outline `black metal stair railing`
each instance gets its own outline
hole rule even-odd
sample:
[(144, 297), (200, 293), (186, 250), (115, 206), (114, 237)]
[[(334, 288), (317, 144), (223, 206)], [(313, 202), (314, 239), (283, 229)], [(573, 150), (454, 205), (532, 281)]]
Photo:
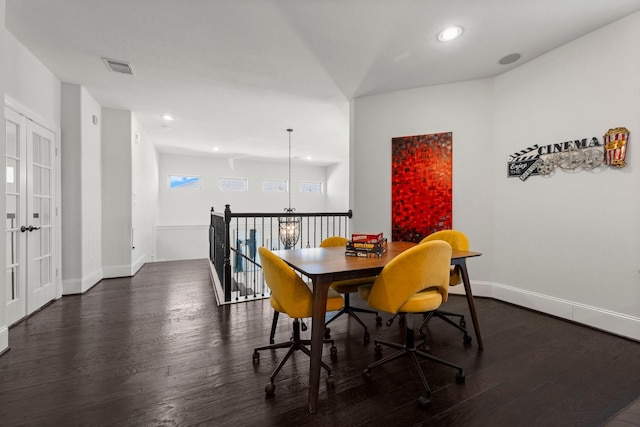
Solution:
[(272, 250), (286, 249), (279, 237), (279, 218), (300, 218), (300, 238), (293, 248), (317, 247), (324, 238), (331, 236), (350, 236), (350, 227), (351, 209), (347, 212), (295, 213), (291, 212), (277, 213), (232, 213), (229, 205), (225, 205), (225, 212), (217, 212), (211, 207), (211, 221), (209, 234), (210, 248), (209, 258), (222, 288), (222, 303), (268, 297), (269, 291), (265, 284), (257, 253), (257, 247), (264, 246)]

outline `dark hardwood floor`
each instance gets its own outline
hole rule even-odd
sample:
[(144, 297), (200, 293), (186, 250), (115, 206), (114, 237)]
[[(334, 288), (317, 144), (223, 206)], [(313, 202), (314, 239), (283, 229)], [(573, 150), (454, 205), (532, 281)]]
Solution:
[[(10, 350), (0, 357), (0, 425), (100, 426), (105, 425), (144, 426), (168, 425), (265, 426), (599, 426), (640, 395), (640, 343), (618, 337), (490, 299), (476, 298), (485, 349), (479, 353), (475, 344), (465, 348), (460, 333), (437, 318), (431, 322), (428, 343), (433, 353), (465, 367), (466, 384), (455, 383), (455, 370), (424, 361), (423, 367), (433, 391), (431, 409), (421, 409), (415, 400), (421, 389), (407, 358), (379, 368), (368, 383), (362, 376), (363, 367), (375, 360), (373, 343), (364, 345), (361, 326), (343, 316), (332, 324), (332, 335), (338, 348), (338, 361), (332, 364), (327, 347), (324, 359), (334, 369), (335, 389), (327, 390), (322, 373), (318, 413), (307, 414), (307, 357), (298, 352), (276, 378), (276, 396), (265, 399), (264, 386), (284, 350), (262, 353), (259, 365), (252, 365), (252, 347), (267, 344), (272, 313), (268, 300), (216, 307), (206, 260), (146, 264), (136, 277), (104, 280), (84, 295), (64, 297), (10, 329)], [(403, 338), (400, 322), (376, 328), (373, 316), (362, 314), (373, 336), (400, 342)], [(290, 319), (281, 315), (276, 341), (288, 340), (291, 332)], [(465, 297), (451, 296), (446, 309), (467, 313)]]

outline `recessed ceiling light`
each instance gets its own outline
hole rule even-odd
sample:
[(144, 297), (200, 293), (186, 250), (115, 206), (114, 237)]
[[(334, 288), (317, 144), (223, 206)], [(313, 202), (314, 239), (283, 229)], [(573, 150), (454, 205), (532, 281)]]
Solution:
[(440, 32), (437, 37), (438, 41), (447, 42), (452, 41), (456, 39), (461, 36), (463, 32), (463, 28), (459, 26), (454, 26), (447, 28)]
[(172, 116), (169, 114), (165, 114), (161, 117), (166, 121), (172, 121), (174, 120)]
[(499, 64), (503, 65), (507, 65), (512, 63), (515, 62), (521, 58), (521, 55), (518, 53), (513, 53), (508, 55), (507, 55), (499, 60)]
[(213, 150), (213, 151), (217, 151), (215, 152), (219, 151), (219, 148), (218, 147), (214, 147)]

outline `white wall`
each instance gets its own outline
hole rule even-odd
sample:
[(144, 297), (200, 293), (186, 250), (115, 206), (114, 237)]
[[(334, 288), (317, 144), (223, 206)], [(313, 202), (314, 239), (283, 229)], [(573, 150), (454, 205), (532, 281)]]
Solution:
[[(209, 252), (208, 239), (208, 226), (210, 222), (210, 210), (213, 206), (216, 212), (223, 212), (226, 204), (230, 204), (232, 212), (263, 212), (280, 213), (288, 206), (288, 193), (266, 193), (262, 191), (262, 180), (288, 180), (288, 162), (259, 162), (247, 159), (229, 161), (217, 158), (160, 154), (159, 169), (159, 197), (157, 243), (157, 261), (208, 257)], [(291, 195), (291, 204), (298, 212), (321, 212), (330, 211), (325, 190), (322, 194), (299, 193), (299, 185), (301, 181), (322, 181), (327, 189), (327, 168), (292, 162), (293, 191)], [(201, 177), (201, 190), (169, 190), (168, 179), (169, 174), (195, 175)], [(247, 178), (249, 187), (248, 192), (223, 191), (218, 188), (219, 177), (228, 178)], [(341, 207), (341, 212), (347, 212), (346, 204)]]
[[(101, 178), (101, 107), (87, 91), (79, 85), (63, 83), (61, 100), (62, 110), (61, 124), (63, 137), (61, 142), (62, 172), (62, 266), (63, 294), (84, 293), (102, 279), (102, 252), (101, 215), (102, 201)], [(93, 116), (98, 118), (98, 124), (93, 123)]]
[[(82, 230), (82, 244), (83, 252), (82, 257), (83, 275), (86, 279), (81, 292), (85, 291), (102, 279), (102, 233), (100, 232), (102, 213), (101, 168), (101, 107), (85, 88), (80, 88), (81, 114), (81, 132), (82, 136), (81, 157), (82, 180), (81, 178), (82, 218), (81, 224)], [(98, 118), (98, 124), (93, 124), (93, 117)]]
[(76, 286), (68, 286), (67, 293), (79, 292), (82, 287), (82, 209), (81, 184), (82, 180), (81, 157), (81, 142), (82, 138), (80, 121), (81, 116), (80, 85), (62, 85), (61, 96), (61, 103), (63, 112), (61, 124), (64, 136), (61, 146), (62, 168), (64, 172), (62, 176), (62, 227), (63, 232), (62, 239), (62, 244), (64, 251), (62, 262), (62, 276), (63, 282), (76, 281)]
[[(395, 136), (453, 131), (453, 226), (469, 234), (472, 250), (483, 251), (483, 256), (468, 262), (475, 294), (493, 297), (543, 311), (640, 340), (640, 201), (638, 197), (640, 181), (634, 137), (640, 130), (640, 54), (636, 47), (640, 34), (640, 14), (635, 14), (493, 79), (418, 89), (356, 99), (353, 104), (353, 169), (351, 180), (355, 228), (390, 231), (390, 161), (390, 139)], [(524, 182), (516, 178), (507, 178), (507, 156), (536, 143), (542, 145), (602, 135), (611, 127), (626, 126), (631, 132), (628, 166), (622, 170), (606, 169), (599, 172), (557, 173), (551, 178), (533, 177)]]
[(453, 227), (466, 231), (475, 248), (482, 248), (487, 256), (470, 262), (474, 276), (485, 278), (489, 275), (493, 229), (492, 188), (490, 181), (492, 172), (490, 168), (493, 148), (493, 106), (492, 102), (493, 84), (490, 79), (457, 84), (429, 87), (355, 99), (354, 106), (352, 161), (353, 165), (351, 203), (354, 212), (353, 229), (363, 231), (381, 231), (391, 237), (391, 141), (392, 137), (448, 132), (452, 132), (453, 158)]
[[(573, 42), (497, 78), (495, 95), (496, 109), (494, 173), (496, 235), (493, 264), (493, 281), (521, 290), (545, 295), (543, 301), (534, 303), (555, 314), (640, 339), (640, 323), (622, 319), (625, 315), (640, 317), (640, 171), (636, 146), (640, 141), (640, 51), (636, 48), (640, 35), (640, 12)], [(626, 168), (620, 169), (605, 168), (596, 172), (567, 173), (560, 171), (550, 178), (534, 177), (522, 182), (518, 179), (505, 179), (507, 155), (534, 144), (544, 145), (595, 136), (601, 140), (607, 129), (625, 125), (631, 132)], [(529, 294), (515, 294), (514, 301), (531, 300)]]
[(105, 277), (131, 276), (132, 242), (132, 116), (130, 111), (107, 108), (102, 109), (102, 168), (103, 172), (102, 189), (102, 223), (101, 227), (103, 236), (102, 245), (102, 258), (103, 270)]
[(327, 197), (327, 203), (326, 210), (331, 212), (335, 211), (340, 212), (345, 212), (350, 209), (349, 202), (349, 186), (347, 185), (349, 178), (349, 162), (346, 161), (341, 163), (327, 167), (327, 180), (325, 188)]
[(4, 66), (5, 70), (5, 93), (10, 99), (18, 102), (23, 112), (46, 127), (59, 126), (61, 113), (60, 98), (60, 82), (37, 58), (15, 39), (11, 33), (3, 29), (5, 40)]
[(132, 265), (133, 271), (137, 271), (146, 262), (155, 260), (156, 233), (158, 200), (158, 152), (139, 122), (134, 113), (132, 119), (132, 139), (133, 143), (131, 151), (132, 155), (132, 222), (134, 231), (133, 236)]

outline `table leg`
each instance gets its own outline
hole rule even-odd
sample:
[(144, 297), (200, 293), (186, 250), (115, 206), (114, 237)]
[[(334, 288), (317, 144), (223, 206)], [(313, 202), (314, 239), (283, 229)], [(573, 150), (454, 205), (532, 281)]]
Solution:
[(317, 408), (321, 368), (325, 323), (326, 306), (328, 289), (332, 281), (332, 277), (320, 276), (313, 279), (313, 295), (314, 293), (312, 313), (311, 350), (309, 380), (309, 390), (308, 401), (310, 413), (315, 413)]
[(471, 315), (477, 341), (479, 350), (483, 350), (483, 344), (479, 324), (477, 317), (476, 311), (471, 288), (465, 259), (460, 259), (457, 263), (460, 267), (462, 275), (463, 283)]

